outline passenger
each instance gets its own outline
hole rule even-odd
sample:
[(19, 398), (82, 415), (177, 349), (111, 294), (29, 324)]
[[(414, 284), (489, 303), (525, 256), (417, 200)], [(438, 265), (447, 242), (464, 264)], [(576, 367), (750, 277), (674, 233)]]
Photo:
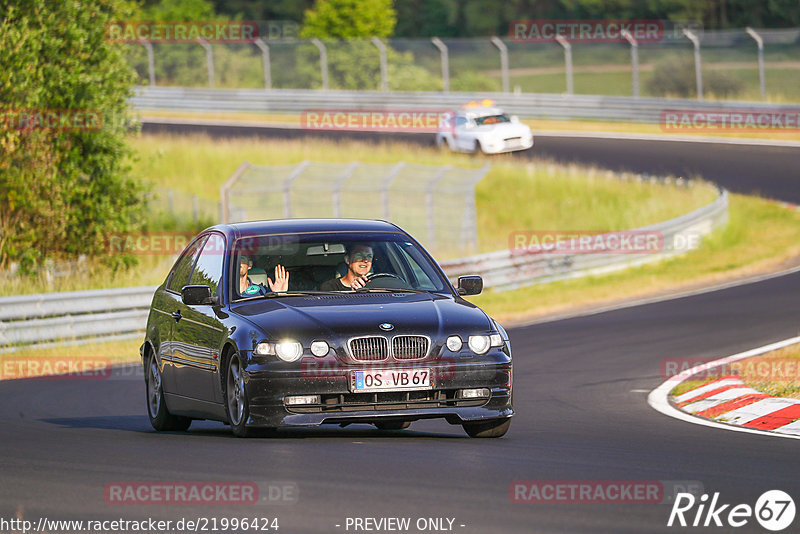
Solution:
[(369, 282), (366, 276), (372, 268), (373, 252), (370, 246), (363, 244), (355, 244), (350, 247), (344, 258), (348, 268), (346, 274), (339, 278), (335, 278), (324, 282), (320, 285), (320, 290), (327, 291), (343, 291), (354, 290), (362, 288)]
[[(264, 285), (254, 283), (247, 274), (253, 265), (252, 259), (245, 255), (240, 255), (239, 285), (239, 292), (240, 296), (252, 296), (263, 295), (267, 293), (267, 289)], [(276, 265), (275, 270), (275, 281), (267, 277), (267, 282), (270, 290), (274, 292), (284, 292), (288, 290), (289, 274), (282, 265)]]

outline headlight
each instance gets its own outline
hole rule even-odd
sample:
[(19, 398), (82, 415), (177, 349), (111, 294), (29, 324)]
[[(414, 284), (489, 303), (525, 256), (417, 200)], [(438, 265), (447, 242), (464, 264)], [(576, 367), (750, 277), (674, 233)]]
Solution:
[(486, 353), (489, 349), (491, 344), (490, 337), (486, 335), (473, 335), (469, 337), (468, 344), (470, 349), (475, 353), (480, 355)]
[(287, 362), (293, 362), (301, 358), (303, 353), (302, 345), (298, 342), (293, 340), (283, 340), (275, 344), (275, 352), (278, 358)]
[(327, 355), (329, 351), (329, 346), (326, 341), (320, 340), (312, 342), (310, 348), (313, 355), (317, 357), (323, 357)]
[(490, 335), (490, 343), (491, 347), (502, 347), (503, 343), (502, 336), (498, 333), (499, 334), (494, 334)]
[(275, 351), (274, 344), (266, 342), (263, 342), (258, 344), (254, 350), (254, 353), (258, 355), (274, 355)]
[(450, 335), (446, 341), (446, 345), (449, 350), (453, 352), (457, 352), (461, 350), (463, 343), (461, 339), (458, 335)]

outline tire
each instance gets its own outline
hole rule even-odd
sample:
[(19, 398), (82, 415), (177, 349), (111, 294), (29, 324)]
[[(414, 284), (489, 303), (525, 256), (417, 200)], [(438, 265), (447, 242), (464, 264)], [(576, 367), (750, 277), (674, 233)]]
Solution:
[(145, 377), (146, 387), (146, 396), (148, 416), (151, 424), (156, 431), (186, 431), (191, 425), (192, 419), (187, 417), (172, 415), (167, 409), (164, 397), (161, 372), (158, 362), (154, 355), (151, 355), (148, 360)]
[(249, 417), (249, 405), (245, 389), (244, 378), (242, 372), (242, 364), (238, 353), (233, 353), (226, 363), (225, 374), (225, 389), (224, 393), (226, 414), (233, 433), (235, 436), (244, 438), (253, 436), (255, 432), (253, 428), (247, 427), (246, 423)]
[(510, 426), (511, 418), (506, 418), (502, 419), (494, 419), (486, 421), (470, 422), (463, 423), (462, 425), (466, 433), (473, 438), (496, 438), (505, 435)]
[(377, 427), (377, 429), (384, 431), (399, 430), (403, 430), (409, 428), (412, 422), (406, 421), (385, 421), (383, 422), (377, 422), (373, 424)]

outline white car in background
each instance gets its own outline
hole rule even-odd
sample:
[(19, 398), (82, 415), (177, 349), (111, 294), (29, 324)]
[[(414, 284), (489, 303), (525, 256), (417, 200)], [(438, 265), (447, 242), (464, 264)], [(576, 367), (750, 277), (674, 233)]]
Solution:
[(530, 127), (520, 122), (516, 116), (508, 116), (489, 99), (481, 103), (471, 102), (458, 111), (444, 114), (436, 138), (437, 147), (447, 145), (451, 150), (459, 152), (493, 154), (523, 150), (533, 147), (533, 137)]

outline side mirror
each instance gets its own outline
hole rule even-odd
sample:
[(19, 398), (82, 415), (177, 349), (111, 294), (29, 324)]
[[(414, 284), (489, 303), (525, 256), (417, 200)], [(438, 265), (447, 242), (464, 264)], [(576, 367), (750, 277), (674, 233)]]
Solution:
[(515, 115), (512, 115), (510, 118), (511, 122), (514, 123), (519, 123), (519, 117)]
[(463, 296), (480, 294), (483, 287), (483, 282), (481, 276), (475, 275), (469, 275), (467, 276), (460, 276), (458, 279), (457, 290), (458, 294)]
[(187, 305), (211, 305), (216, 304), (217, 299), (212, 297), (210, 287), (205, 285), (187, 285), (182, 288), (181, 294), (182, 302)]

